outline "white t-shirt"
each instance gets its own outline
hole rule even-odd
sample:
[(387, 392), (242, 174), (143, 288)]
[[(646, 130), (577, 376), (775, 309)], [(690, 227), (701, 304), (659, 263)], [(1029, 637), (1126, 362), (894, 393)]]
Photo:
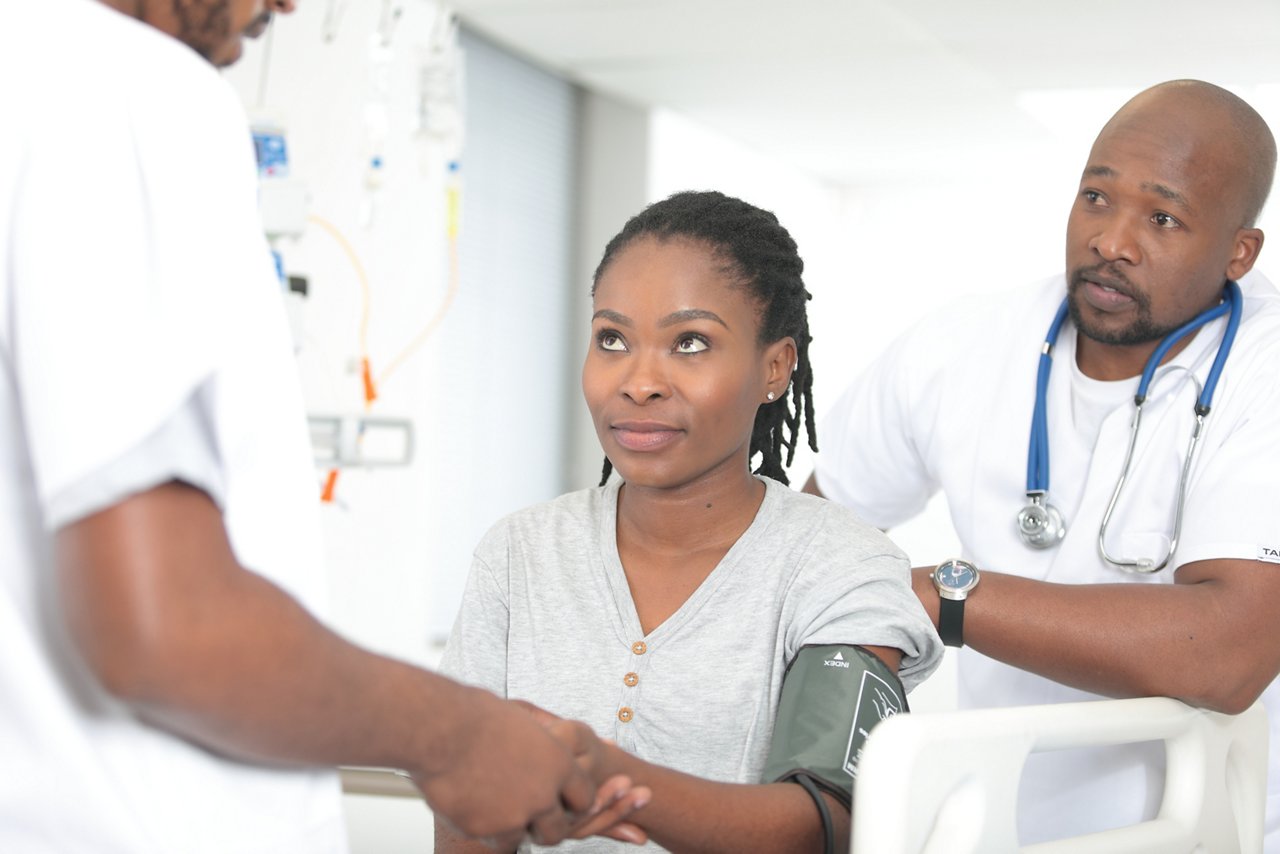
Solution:
[(181, 44), (92, 0), (45, 0), (0, 5), (0, 97), (0, 453), (0, 851), (119, 852), (305, 852), (345, 850), (339, 792), (333, 772), (288, 770), (236, 763), (142, 722), (99, 687), (68, 636), (56, 596), (52, 544), (56, 529), (149, 486), (176, 478), (196, 483), (219, 503), (236, 558), (313, 608), (324, 605), (319, 523), (302, 404), (278, 289), (257, 215), (255, 172), (247, 123), (235, 95), (214, 69)]
[[(1188, 487), (1181, 541), (1170, 567), (1152, 576), (1131, 575), (1105, 565), (1097, 553), (1097, 533), (1126, 451), (1137, 378), (1117, 384), (1093, 384), (1074, 371), (1076, 329), (1068, 320), (1057, 341), (1047, 397), (1050, 456), (1049, 500), (1063, 512), (1069, 528), (1062, 544), (1046, 551), (1032, 550), (1018, 540), (1014, 518), (1026, 501), (1026, 458), (1039, 349), (1065, 290), (1064, 278), (939, 312), (908, 331), (845, 393), (825, 420), (816, 480), (825, 495), (852, 507), (877, 526), (891, 528), (915, 514), (938, 488), (944, 491), (965, 556), (992, 570), (1060, 583), (1172, 583), (1175, 568), (1195, 560), (1233, 558), (1280, 562), (1280, 333), (1280, 295), (1259, 273), (1250, 273), (1241, 283), (1245, 296), (1244, 318), (1217, 389)], [(1179, 475), (1191, 433), (1194, 400), (1213, 360), (1226, 318), (1205, 326), (1178, 356), (1158, 369), (1150, 389), (1129, 479), (1107, 532), (1111, 554), (1132, 557), (1163, 555), (1168, 545)], [(1158, 750), (1137, 746), (1033, 755), (1023, 779), (1019, 826), (1024, 844), (1152, 817), (1161, 797)], [(962, 648), (959, 654), (960, 704), (967, 708), (1099, 699)], [(1268, 851), (1280, 851), (1280, 690), (1274, 682), (1263, 695), (1271, 716), (1271, 766), (1268, 803)]]
[[(645, 635), (616, 546), (618, 481), (615, 477), (605, 487), (580, 491), (512, 514), (493, 527), (477, 548), (462, 605), (440, 667), (443, 673), (512, 698), (524, 699), (564, 717), (585, 721), (599, 734), (645, 760), (722, 782), (760, 783), (787, 668), (803, 645), (841, 644), (890, 647), (903, 651), (899, 674), (908, 691), (929, 674), (941, 660), (942, 644), (911, 589), (907, 559), (883, 533), (863, 523), (849, 510), (761, 477), (768, 491), (752, 523), (704, 581), (673, 615)], [(635, 846), (597, 838), (566, 846), (577, 852), (629, 852)]]

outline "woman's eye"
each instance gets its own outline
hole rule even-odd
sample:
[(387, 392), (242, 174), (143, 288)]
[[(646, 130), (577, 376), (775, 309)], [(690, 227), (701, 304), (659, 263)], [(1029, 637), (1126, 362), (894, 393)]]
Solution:
[(615, 332), (606, 330), (601, 332), (597, 337), (598, 346), (603, 350), (617, 352), (625, 352), (627, 348), (625, 343), (619, 334)]
[(1105, 202), (1101, 193), (1095, 190), (1087, 189), (1081, 192), (1082, 198), (1088, 203), (1092, 205), (1101, 204)]
[(690, 335), (680, 338), (676, 343), (676, 352), (683, 354), (690, 354), (700, 352), (708, 349), (708, 344), (705, 339), (699, 336)]
[(1165, 213), (1157, 213), (1152, 216), (1152, 222), (1161, 228), (1175, 228), (1182, 225), (1177, 219)]

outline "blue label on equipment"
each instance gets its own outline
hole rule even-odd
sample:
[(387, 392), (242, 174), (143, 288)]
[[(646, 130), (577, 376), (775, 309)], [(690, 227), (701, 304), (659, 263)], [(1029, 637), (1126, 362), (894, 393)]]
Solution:
[(285, 139), (283, 133), (271, 131), (255, 131), (253, 137), (260, 178), (273, 177), (283, 177), (288, 175), (288, 160)]

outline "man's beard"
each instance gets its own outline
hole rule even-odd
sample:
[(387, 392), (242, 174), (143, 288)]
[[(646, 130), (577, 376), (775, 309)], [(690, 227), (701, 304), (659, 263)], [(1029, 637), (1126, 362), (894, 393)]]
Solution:
[(189, 46), (209, 62), (216, 62), (214, 51), (229, 39), (231, 26), (230, 0), (171, 0), (175, 19), (178, 23), (177, 38)]
[[(1105, 262), (1088, 268), (1078, 268), (1071, 273), (1068, 289), (1068, 308), (1070, 316), (1079, 331), (1087, 337), (1102, 344), (1118, 346), (1132, 346), (1161, 340), (1177, 327), (1163, 327), (1156, 324), (1152, 318), (1150, 297), (1134, 288), (1120, 271)], [(1135, 316), (1127, 327), (1117, 330), (1105, 330), (1092, 325), (1084, 318), (1080, 305), (1080, 288), (1084, 286), (1086, 273), (1103, 273), (1099, 278), (1119, 284), (1118, 290), (1135, 301)]]

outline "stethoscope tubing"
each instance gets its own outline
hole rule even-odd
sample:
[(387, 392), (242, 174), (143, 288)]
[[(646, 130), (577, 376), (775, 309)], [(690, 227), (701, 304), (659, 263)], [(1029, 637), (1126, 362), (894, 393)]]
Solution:
[[(1195, 318), (1166, 337), (1149, 360), (1135, 396), (1135, 408), (1130, 429), (1130, 437), (1122, 470), (1107, 506), (1098, 533), (1099, 555), (1108, 563), (1131, 572), (1154, 573), (1163, 569), (1171, 559), (1179, 543), (1187, 486), (1206, 418), (1211, 408), (1213, 393), (1234, 340), (1240, 322), (1242, 297), (1238, 285), (1230, 281), (1224, 302)], [(1135, 449), (1143, 408), (1154, 371), (1173, 342), (1207, 322), (1220, 317), (1225, 313), (1230, 314), (1214, 361), (1197, 398), (1195, 409), (1195, 421), (1180, 473), (1170, 545), (1162, 561), (1156, 562), (1146, 558), (1131, 559), (1111, 556), (1106, 547), (1106, 536), (1110, 521), (1126, 481)]]
[[(1130, 426), (1130, 436), (1121, 472), (1106, 509), (1098, 534), (1098, 551), (1104, 561), (1127, 571), (1149, 573), (1157, 572), (1168, 564), (1176, 550), (1180, 534), (1187, 485), (1205, 420), (1211, 408), (1213, 395), (1235, 338), (1243, 311), (1243, 298), (1237, 282), (1229, 281), (1225, 284), (1223, 301), (1202, 313), (1165, 336), (1147, 360), (1134, 398), (1135, 410)], [(1105, 543), (1109, 523), (1129, 474), (1140, 426), (1143, 407), (1155, 372), (1172, 346), (1187, 335), (1225, 314), (1229, 315), (1218, 350), (1195, 405), (1196, 420), (1180, 475), (1170, 547), (1162, 560), (1118, 558), (1108, 554)], [(1068, 313), (1068, 301), (1064, 298), (1051, 324), (1042, 348), (1038, 367), (1027, 466), (1027, 495), (1034, 506), (1044, 506), (1060, 519), (1060, 514), (1045, 502), (1049, 486), (1049, 463), (1047, 421), (1047, 395), (1053, 348)], [(1023, 533), (1024, 540), (1030, 545), (1041, 547), (1061, 539), (1064, 530), (1060, 529), (1055, 537), (1034, 542)]]
[(1068, 301), (1064, 298), (1053, 320), (1041, 349), (1037, 372), (1035, 401), (1033, 412), (1027, 467), (1027, 494), (1046, 494), (1049, 481), (1049, 460), (1047, 422), (1047, 393), (1052, 363), (1052, 351), (1068, 313)]

